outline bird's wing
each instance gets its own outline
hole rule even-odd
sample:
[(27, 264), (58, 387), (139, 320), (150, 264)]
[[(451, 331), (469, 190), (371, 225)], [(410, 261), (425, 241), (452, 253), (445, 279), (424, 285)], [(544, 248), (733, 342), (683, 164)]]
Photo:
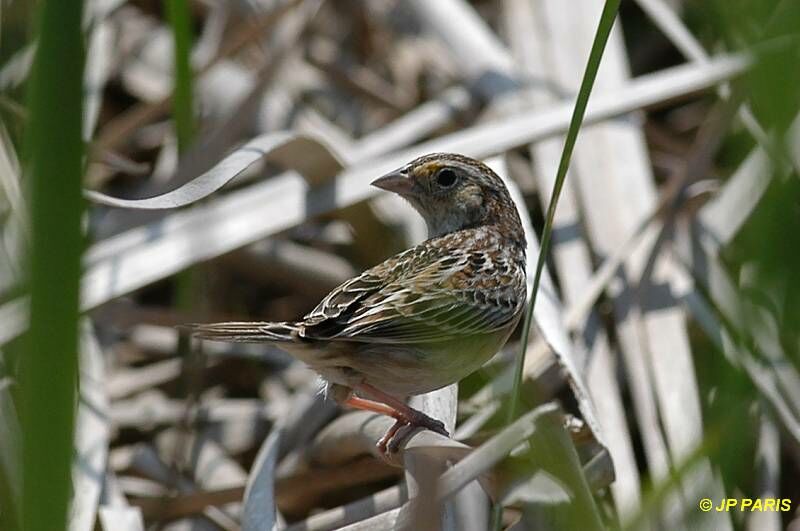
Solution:
[(427, 248), (423, 246), (409, 250), (347, 282), (332, 292), (304, 319), (300, 336), (310, 339), (341, 340), (386, 343), (409, 343), (443, 341), (466, 335), (486, 333), (505, 327), (518, 317), (524, 304), (524, 271), (496, 256), (492, 258), (484, 251)]

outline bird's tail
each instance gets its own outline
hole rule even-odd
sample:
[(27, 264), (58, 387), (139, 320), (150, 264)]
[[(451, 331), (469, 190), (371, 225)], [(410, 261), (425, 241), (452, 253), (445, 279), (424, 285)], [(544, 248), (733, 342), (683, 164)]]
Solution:
[(192, 324), (182, 325), (178, 328), (188, 332), (194, 337), (207, 340), (229, 342), (255, 343), (268, 342), (293, 342), (298, 339), (299, 329), (295, 323), (285, 322), (220, 322), (222, 323)]

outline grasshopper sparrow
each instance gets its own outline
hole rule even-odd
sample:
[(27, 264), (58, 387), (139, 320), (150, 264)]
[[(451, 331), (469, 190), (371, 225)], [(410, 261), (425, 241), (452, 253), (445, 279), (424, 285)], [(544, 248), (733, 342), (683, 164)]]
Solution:
[(444, 424), (406, 405), (403, 399), (453, 384), (479, 368), (503, 346), (522, 315), (526, 293), (525, 266), (525, 237), (518, 213), (502, 180), (483, 163), (461, 155), (438, 153), (418, 158), (402, 168), (374, 181), (372, 185), (403, 196), (425, 219), (430, 239), (377, 265), (333, 290), (313, 311), (297, 322), (235, 322), (187, 325), (198, 338), (221, 341), (274, 343), (310, 366), (326, 381), (326, 393), (339, 403), (392, 416), (397, 421), (378, 444), (381, 451), (397, 450), (397, 431), (404, 426), (427, 428), (447, 436)]

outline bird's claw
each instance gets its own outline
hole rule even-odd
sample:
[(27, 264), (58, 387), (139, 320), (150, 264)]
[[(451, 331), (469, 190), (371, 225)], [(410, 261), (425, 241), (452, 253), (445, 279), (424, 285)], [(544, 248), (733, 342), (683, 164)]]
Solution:
[(401, 445), (410, 435), (417, 428), (427, 429), (449, 438), (449, 433), (446, 429), (444, 423), (421, 412), (413, 410), (411, 415), (397, 417), (394, 424), (378, 442), (376, 446), (381, 455), (385, 456), (389, 453), (396, 453)]
[(445, 427), (444, 423), (440, 421), (427, 416), (424, 417), (424, 422), (418, 423), (419, 426), (440, 434), (446, 437), (449, 437), (449, 433)]

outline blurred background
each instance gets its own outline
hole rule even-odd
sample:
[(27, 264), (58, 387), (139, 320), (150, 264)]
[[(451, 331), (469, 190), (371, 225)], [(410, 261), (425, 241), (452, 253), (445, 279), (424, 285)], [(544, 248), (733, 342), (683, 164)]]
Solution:
[[(558, 205), (523, 371), (522, 416), (509, 426), (506, 413), (521, 333), (480, 372), (414, 403), (450, 426), (455, 442), (421, 434), (390, 464), (373, 450), (384, 419), (340, 410), (321, 396), (315, 374), (277, 349), (256, 345), (192, 344), (173, 327), (185, 322), (297, 319), (339, 283), (426, 238), (424, 223), (407, 204), (368, 185), (371, 180), (421, 154), (449, 150), (485, 160), (508, 184), (527, 225), (531, 279), (570, 118), (604, 4), (601, 0), (143, 0), (1, 1), (0, 13), (0, 528), (56, 529), (57, 521), (73, 530), (215, 529), (619, 529), (800, 530), (800, 4), (794, 0), (624, 0), (607, 44)], [(727, 499), (773, 500), (775, 510), (713, 510)]]

